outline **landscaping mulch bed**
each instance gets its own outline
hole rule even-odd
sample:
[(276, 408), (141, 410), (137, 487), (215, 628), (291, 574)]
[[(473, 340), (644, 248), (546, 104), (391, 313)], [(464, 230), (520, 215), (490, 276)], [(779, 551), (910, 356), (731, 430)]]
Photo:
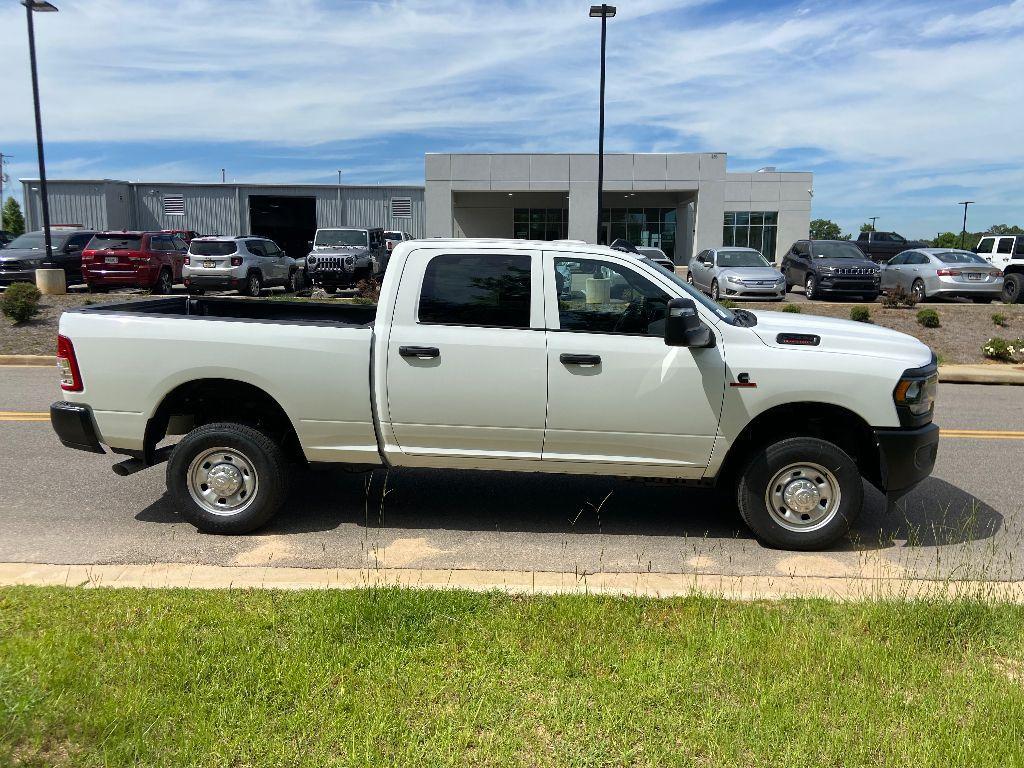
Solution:
[[(953, 364), (975, 364), (987, 362), (981, 350), (982, 345), (991, 337), (1001, 337), (1010, 340), (1024, 337), (1024, 305), (1007, 305), (996, 303), (989, 305), (929, 302), (913, 308), (886, 309), (880, 303), (866, 304), (851, 303), (841, 304), (808, 302), (799, 304), (802, 314), (850, 319), (851, 307), (866, 306), (870, 309), (871, 321), (875, 324), (914, 336), (930, 346), (939, 357), (940, 363)], [(939, 314), (941, 326), (937, 328), (926, 328), (917, 323), (917, 312), (925, 308), (934, 310)], [(784, 305), (777, 303), (743, 303), (743, 307), (756, 311), (761, 310), (779, 311)], [(997, 327), (991, 318), (994, 313), (1006, 316), (1007, 327)]]

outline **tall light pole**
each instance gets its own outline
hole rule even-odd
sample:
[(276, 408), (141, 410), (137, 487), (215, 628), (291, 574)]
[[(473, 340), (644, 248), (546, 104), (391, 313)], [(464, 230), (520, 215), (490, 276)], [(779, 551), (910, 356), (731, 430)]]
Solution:
[(44, 0), (22, 0), (22, 4), (26, 7), (26, 11), (34, 110), (40, 182), (40, 189), (44, 237), (47, 261), (52, 261), (52, 243), (50, 229), (50, 218), (42, 132), (34, 32), (33, 12), (57, 12), (57, 8), (51, 3)]
[(879, 217), (877, 216), (872, 216), (874, 217), (869, 217), (871, 222), (871, 230), (872, 232), (876, 231), (875, 223)]
[(6, 154), (0, 152), (0, 207), (2, 207), (4, 200), (3, 192), (6, 179), (4, 167), (5, 163), (9, 161), (12, 155)]
[(967, 215), (968, 205), (975, 203), (973, 201), (962, 201), (957, 204), (964, 206), (964, 212), (960, 248), (963, 250), (965, 246)]
[(607, 19), (616, 15), (616, 7), (606, 4), (595, 6), (590, 6), (589, 17), (601, 18), (600, 82), (599, 115), (598, 179), (597, 196), (597, 232), (596, 243), (600, 243), (602, 236), (603, 190), (604, 140), (605, 105), (605, 72)]

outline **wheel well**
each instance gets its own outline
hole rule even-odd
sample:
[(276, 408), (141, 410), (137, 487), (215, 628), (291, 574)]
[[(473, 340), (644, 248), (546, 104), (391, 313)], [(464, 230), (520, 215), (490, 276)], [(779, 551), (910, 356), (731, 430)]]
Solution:
[(1003, 272), (1004, 276), (1007, 274), (1024, 274), (1024, 264), (1010, 264), (1004, 268)]
[(279, 403), (262, 389), (244, 382), (228, 379), (202, 379), (180, 385), (166, 395), (147, 424), (144, 447), (145, 457), (149, 462), (158, 443), (168, 435), (184, 434), (199, 426), (216, 422), (234, 422), (248, 425), (261, 431), (280, 445), (291, 458), (305, 462), (305, 457), (291, 421)]
[(814, 437), (829, 441), (838, 446), (853, 458), (864, 477), (877, 485), (880, 481), (880, 462), (874, 431), (859, 415), (845, 408), (832, 404), (812, 402), (801, 402), (776, 406), (756, 416), (743, 430), (730, 448), (716, 481), (729, 480), (744, 467), (747, 459), (753, 452), (767, 444), (791, 437)]

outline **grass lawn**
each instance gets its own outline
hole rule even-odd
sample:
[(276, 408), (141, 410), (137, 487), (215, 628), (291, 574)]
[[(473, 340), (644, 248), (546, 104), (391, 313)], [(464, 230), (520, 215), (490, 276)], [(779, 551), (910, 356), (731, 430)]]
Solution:
[(72, 588), (11, 588), (0, 590), (0, 765), (432, 766), (453, 765), (707, 766), (741, 765), (1011, 765), (1024, 760), (1024, 608), (975, 602), (830, 603), (821, 601), (742, 603), (699, 597), (666, 601), (591, 597), (513, 597), (495, 594), (379, 589), (339, 592), (85, 590)]

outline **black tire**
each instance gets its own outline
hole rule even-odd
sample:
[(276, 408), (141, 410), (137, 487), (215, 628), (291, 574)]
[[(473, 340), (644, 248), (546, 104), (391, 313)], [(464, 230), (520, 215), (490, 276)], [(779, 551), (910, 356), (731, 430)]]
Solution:
[(862, 295), (862, 300), (868, 303), (872, 303), (876, 301), (879, 297), (879, 293), (872, 293)]
[(912, 284), (910, 293), (919, 303), (927, 300), (927, 295), (924, 283), (919, 277)]
[(686, 277), (686, 281), (689, 285), (693, 286), (694, 284), (693, 277), (692, 279), (692, 275), (688, 270)]
[[(228, 534), (242, 534), (258, 529), (268, 522), (279, 509), (287, 496), (288, 480), (287, 465), (283, 450), (268, 437), (254, 428), (236, 423), (222, 422), (201, 426), (186, 435), (175, 447), (168, 464), (166, 477), (167, 487), (183, 518), (205, 533)], [(243, 499), (238, 512), (214, 513), (198, 502), (190, 491), (189, 475), (193, 462), (214, 449), (226, 449), (230, 455), (239, 456), (254, 469), (255, 486), (248, 500)], [(226, 466), (234, 463), (225, 461), (220, 466)]]
[(809, 300), (816, 300), (820, 298), (820, 293), (817, 288), (816, 276), (812, 275), (807, 275), (805, 281), (805, 297)]
[(187, 286), (187, 291), (188, 295), (193, 296), (200, 296), (204, 295), (205, 291), (203, 288), (191, 286)]
[(291, 271), (284, 285), (284, 289), (285, 293), (294, 293), (297, 289), (296, 274), (298, 273), (295, 271)]
[[(781, 549), (805, 551), (826, 548), (844, 536), (860, 513), (863, 502), (863, 487), (862, 478), (856, 464), (850, 456), (834, 444), (818, 438), (793, 437), (765, 446), (754, 453), (741, 473), (737, 489), (737, 505), (743, 520), (762, 544)], [(821, 476), (812, 477), (818, 470), (798, 474), (794, 468), (789, 484), (803, 480), (820, 489), (819, 480), (828, 488), (830, 483), (839, 490), (830, 497), (837, 500), (834, 508), (821, 510), (822, 520), (816, 523), (810, 515), (804, 514), (808, 521), (801, 520), (792, 510), (787, 510), (791, 521), (788, 528), (782, 521), (786, 516), (770, 510), (768, 506), (772, 496), (777, 494), (770, 486), (786, 491), (787, 487), (777, 481), (777, 475), (785, 470), (789, 479), (789, 469), (802, 464), (815, 465), (824, 470)], [(818, 505), (808, 512), (819, 514)], [(822, 498), (830, 498), (827, 492)]]
[(173, 279), (171, 271), (166, 268), (162, 268), (159, 274), (156, 282), (150, 292), (155, 295), (167, 295), (171, 293), (173, 289)]
[(720, 300), (720, 289), (717, 280), (713, 280), (710, 289), (710, 295), (713, 300), (718, 301)]
[(1010, 273), (1004, 275), (1004, 282), (1001, 296), (1001, 300), (1007, 304), (1024, 303), (1024, 273)]
[(262, 278), (258, 272), (253, 271), (248, 274), (246, 280), (246, 284), (242, 292), (244, 295), (252, 297), (258, 297), (262, 290)]
[(988, 296), (971, 296), (970, 299), (973, 303), (984, 304), (990, 304), (994, 299), (994, 297)]
[(106, 286), (103, 286), (90, 283), (87, 283), (87, 289), (89, 293), (101, 294), (108, 293), (110, 289)]

